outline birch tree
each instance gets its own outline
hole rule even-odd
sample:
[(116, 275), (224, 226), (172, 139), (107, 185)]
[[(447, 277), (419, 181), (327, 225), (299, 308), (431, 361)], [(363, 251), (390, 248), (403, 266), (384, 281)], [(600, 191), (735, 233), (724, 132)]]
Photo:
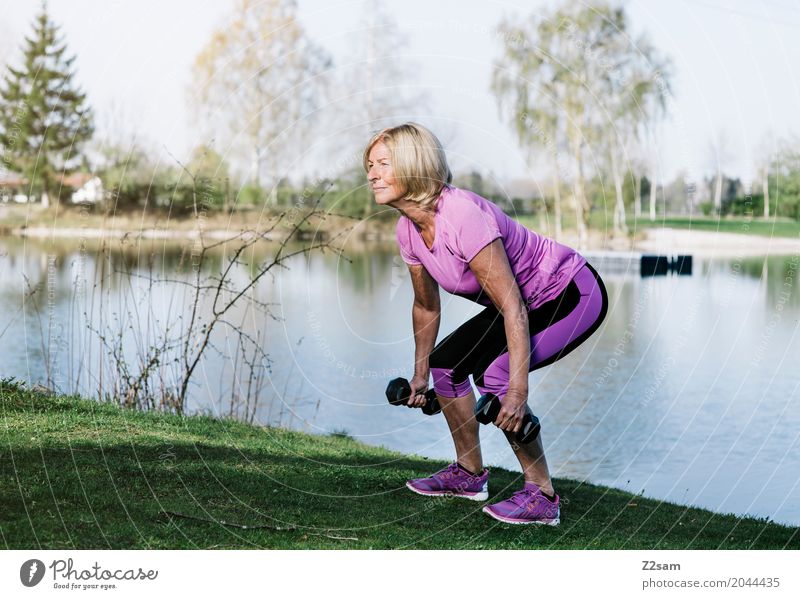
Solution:
[[(492, 89), (522, 145), (543, 147), (557, 156), (560, 140), (567, 149), (570, 169), (558, 168), (558, 158), (553, 159), (555, 176), (562, 178), (568, 172), (576, 216), (579, 247), (586, 248), (592, 200), (586, 193), (586, 177), (591, 174), (584, 157), (588, 147), (604, 153), (615, 187), (614, 219), (618, 232), (625, 230), (625, 210), (622, 192), (626, 151), (631, 139), (638, 136), (642, 125), (653, 118), (653, 103), (649, 101), (659, 89), (656, 73), (663, 68), (645, 37), (632, 42), (624, 9), (605, 2), (582, 5), (565, 2), (553, 10), (536, 13), (520, 25), (508, 19), (499, 26), (503, 39), (503, 52), (494, 69)], [(551, 137), (558, 141), (550, 144), (546, 141)]]
[[(409, 114), (429, 112), (429, 98), (425, 92), (416, 90), (408, 83), (413, 81), (420, 65), (405, 55), (408, 45), (407, 38), (381, 0), (364, 0), (360, 17), (350, 35), (350, 47), (342, 66), (337, 68), (339, 93), (330, 116), (335, 122), (335, 143), (339, 152), (341, 147), (355, 148), (354, 155), (358, 152), (373, 134), (382, 128), (407, 119)], [(365, 181), (360, 160), (356, 155), (352, 168), (358, 179)], [(368, 217), (374, 208), (374, 202), (365, 202), (363, 216)]]
[(757, 149), (757, 175), (761, 182), (763, 198), (763, 215), (766, 220), (770, 215), (770, 202), (769, 187), (770, 167), (776, 153), (776, 142), (772, 133), (768, 132), (763, 137)]
[(713, 172), (713, 180), (712, 199), (714, 211), (717, 215), (721, 214), (722, 194), (724, 170), (727, 165), (730, 158), (728, 137), (724, 131), (720, 131), (709, 143), (708, 150), (708, 158), (709, 164)]
[(520, 24), (508, 19), (497, 26), (503, 40), (502, 57), (495, 61), (490, 89), (495, 96), (500, 117), (507, 121), (520, 145), (527, 150), (530, 162), (535, 149), (543, 149), (550, 165), (554, 210), (555, 239), (562, 237), (561, 180), (564, 174), (559, 157), (559, 146), (561, 131), (565, 124), (562, 108), (564, 86), (559, 79), (559, 68), (552, 60), (558, 42), (556, 22), (547, 18), (538, 23), (531, 19)]
[(201, 134), (209, 138), (200, 142), (209, 143), (212, 139), (223, 155), (231, 157), (253, 185), (276, 184), (294, 159), (293, 152), (299, 151), (310, 130), (314, 111), (325, 99), (327, 92), (326, 71), (331, 67), (331, 60), (324, 51), (309, 40), (297, 17), (297, 3), (293, 0), (238, 0), (233, 12), (226, 22), (216, 30), (194, 61), (188, 100)]

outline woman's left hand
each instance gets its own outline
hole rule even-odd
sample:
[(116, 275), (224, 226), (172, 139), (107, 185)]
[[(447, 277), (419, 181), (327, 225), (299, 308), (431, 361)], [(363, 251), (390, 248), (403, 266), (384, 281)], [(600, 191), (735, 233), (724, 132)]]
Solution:
[(527, 392), (513, 389), (509, 389), (506, 394), (501, 403), (501, 409), (494, 423), (501, 429), (508, 432), (517, 432), (521, 427), (526, 410), (527, 404)]

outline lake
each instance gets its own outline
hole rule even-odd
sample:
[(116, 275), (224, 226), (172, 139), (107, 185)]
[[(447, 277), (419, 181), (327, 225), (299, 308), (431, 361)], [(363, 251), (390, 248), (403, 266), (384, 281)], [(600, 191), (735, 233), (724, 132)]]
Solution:
[[(707, 258), (695, 257), (693, 275), (643, 278), (637, 273), (601, 272), (609, 294), (610, 308), (605, 323), (586, 343), (563, 359), (530, 375), (530, 405), (542, 421), (542, 434), (552, 474), (615, 487), (669, 501), (800, 525), (800, 375), (800, 309), (799, 256)], [(186, 412), (251, 415), (254, 422), (292, 427), (313, 433), (344, 432), (363, 442), (435, 458), (453, 458), (452, 444), (444, 418), (387, 404), (384, 393), (387, 382), (397, 376), (411, 377), (414, 351), (411, 317), (412, 291), (406, 269), (392, 244), (348, 244), (342, 257), (330, 252), (295, 257), (259, 280), (251, 298), (270, 309), (272, 317), (250, 306), (234, 308), (215, 334), (191, 381)], [(169, 328), (175, 334), (188, 324), (193, 306), (186, 282), (192, 280), (190, 242), (110, 242), (110, 249), (101, 252), (97, 241), (1, 238), (0, 246), (0, 375), (95, 397), (118, 392), (122, 359), (129, 382), (135, 379), (138, 362)], [(481, 429), (484, 458), (488, 464), (520, 470), (500, 430), (490, 426)], [(477, 305), (442, 292), (441, 338), (480, 310)], [(162, 383), (173, 384), (180, 371), (175, 348), (164, 347), (146, 391), (154, 394)], [(230, 271), (232, 283), (243, 285), (272, 248), (261, 246)], [(234, 332), (239, 328), (268, 355), (270, 361), (250, 359), (259, 373), (251, 376), (238, 351), (249, 343)], [(218, 273), (231, 253), (223, 247), (200, 268), (204, 277)], [(197, 305), (200, 316), (210, 314), (211, 301), (206, 296)]]

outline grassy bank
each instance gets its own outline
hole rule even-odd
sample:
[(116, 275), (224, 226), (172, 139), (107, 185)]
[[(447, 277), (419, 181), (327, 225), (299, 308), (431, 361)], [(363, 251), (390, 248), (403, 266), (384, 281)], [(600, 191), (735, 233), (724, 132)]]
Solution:
[[(39, 204), (23, 205), (8, 204), (0, 206), (2, 221), (0, 232), (13, 230), (20, 227), (36, 228), (109, 230), (135, 232), (143, 230), (159, 230), (180, 233), (193, 232), (198, 227), (196, 219), (186, 216), (177, 217), (167, 212), (155, 210), (104, 214), (83, 212), (79, 207), (67, 205), (44, 209)], [(773, 237), (800, 238), (800, 222), (785, 218), (760, 218), (726, 217), (722, 218), (699, 216), (688, 217), (659, 215), (652, 223), (645, 214), (635, 223), (632, 215), (628, 215), (629, 236), (648, 228), (676, 228)], [(202, 225), (204, 230), (236, 231), (257, 227), (265, 227), (277, 211), (262, 211), (254, 208), (238, 210), (231, 213), (213, 212), (204, 213)], [(613, 217), (610, 212), (595, 210), (590, 213), (590, 228), (594, 235), (603, 238), (612, 236)], [(536, 215), (515, 215), (515, 219), (524, 225), (543, 234), (551, 236), (555, 235), (555, 223), (552, 214), (543, 219)], [(363, 234), (364, 224), (356, 220), (329, 215), (322, 227), (330, 231), (337, 231), (347, 227), (353, 227)], [(369, 219), (370, 234), (381, 234), (387, 238), (393, 238), (395, 219), (390, 217), (384, 221)], [(562, 217), (562, 228), (565, 233), (574, 233), (576, 229), (575, 214), (566, 210)]]
[(654, 222), (646, 221), (640, 221), (640, 228), (670, 228), (689, 229), (699, 231), (705, 231), (763, 236), (768, 237), (785, 237), (796, 238), (800, 237), (800, 222), (787, 219), (753, 219), (747, 220), (741, 217), (720, 219), (707, 217), (669, 217), (658, 219)]
[[(569, 480), (555, 481), (564, 501), (561, 527), (512, 527), (493, 521), (479, 511), (482, 504), (456, 499), (427, 499), (410, 493), (404, 486), (406, 478), (424, 475), (444, 465), (439, 462), (367, 446), (342, 436), (322, 437), (199, 416), (185, 417), (132, 411), (73, 397), (49, 397), (11, 383), (0, 384), (0, 546), (8, 549), (322, 548), (683, 548), (800, 548), (800, 529), (658, 502), (615, 490)], [(496, 468), (491, 476), (490, 500), (502, 499), (521, 484), (518, 474)]]
[[(640, 234), (647, 228), (668, 228), (689, 229), (697, 231), (742, 234), (769, 237), (783, 237), (796, 238), (800, 237), (800, 222), (784, 218), (765, 219), (761, 218), (726, 217), (722, 218), (699, 216), (688, 217), (659, 215), (655, 221), (651, 221), (645, 214), (637, 222), (629, 213), (627, 221), (630, 235)], [(592, 211), (589, 224), (592, 231), (611, 235), (613, 227), (613, 214), (599, 211)], [(540, 219), (536, 216), (523, 215), (516, 217), (518, 221), (538, 231), (541, 227)], [(575, 231), (575, 216), (568, 213), (562, 218), (562, 225), (565, 231)], [(553, 234), (554, 222), (551, 218), (544, 222)]]
[[(78, 231), (100, 231), (137, 233), (143, 231), (174, 232), (178, 237), (195, 233), (200, 225), (204, 231), (225, 231), (233, 235), (242, 230), (265, 230), (277, 221), (277, 216), (283, 212), (289, 214), (292, 208), (262, 210), (255, 208), (240, 209), (229, 213), (218, 211), (203, 212), (201, 222), (191, 214), (175, 215), (166, 210), (119, 211), (114, 213), (83, 211), (80, 207), (68, 204), (44, 208), (38, 204), (18, 205), (12, 204), (0, 205), (0, 234), (6, 234), (22, 228), (35, 229), (43, 228), (53, 230), (57, 236), (59, 231), (69, 230)], [(318, 230), (337, 231), (359, 225), (359, 220), (328, 214), (323, 226), (317, 221), (303, 228), (312, 232)], [(370, 229), (393, 229), (393, 223), (384, 223), (372, 218)], [(284, 218), (276, 229), (276, 235), (291, 228), (290, 219)]]

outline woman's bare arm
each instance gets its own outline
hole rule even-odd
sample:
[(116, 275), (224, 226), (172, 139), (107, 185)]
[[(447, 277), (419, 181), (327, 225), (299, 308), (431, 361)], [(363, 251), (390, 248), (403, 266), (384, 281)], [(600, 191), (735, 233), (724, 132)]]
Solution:
[(528, 378), (530, 355), (530, 340), (527, 308), (523, 301), (501, 240), (496, 239), (480, 250), (470, 263), (470, 267), (482, 288), (503, 316), (508, 348), (510, 369), (509, 380), (509, 389), (503, 404), (503, 410), (495, 422), (505, 430), (517, 430), (521, 424), (528, 392)]
[(430, 372), (429, 357), (435, 345), (440, 323), (441, 310), (438, 284), (436, 282), (422, 265), (409, 265), (409, 269), (414, 293), (414, 300), (412, 310), (412, 319), (415, 342), (415, 368), (414, 379), (424, 380), (424, 384), (427, 385)]

